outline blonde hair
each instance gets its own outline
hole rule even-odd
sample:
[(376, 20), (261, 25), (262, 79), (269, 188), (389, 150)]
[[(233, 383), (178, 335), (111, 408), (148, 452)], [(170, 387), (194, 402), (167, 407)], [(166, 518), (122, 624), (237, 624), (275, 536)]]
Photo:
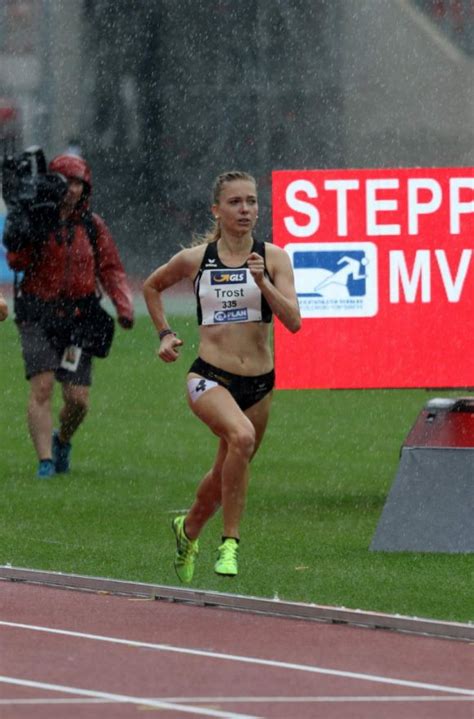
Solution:
[[(256, 179), (251, 175), (243, 171), (233, 170), (222, 173), (215, 179), (212, 190), (211, 199), (211, 204), (218, 204), (219, 202), (223, 186), (227, 183), (237, 180), (243, 180), (252, 182), (256, 187)], [(216, 242), (221, 236), (220, 222), (216, 218), (209, 229), (202, 235), (193, 235), (193, 245), (207, 243)]]

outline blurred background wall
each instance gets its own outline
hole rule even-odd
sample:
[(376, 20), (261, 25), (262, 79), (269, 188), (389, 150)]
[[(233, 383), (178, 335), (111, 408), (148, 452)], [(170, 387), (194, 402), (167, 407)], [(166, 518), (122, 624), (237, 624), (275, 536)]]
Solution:
[(141, 278), (208, 225), (210, 189), (215, 176), (223, 170), (237, 168), (252, 172), (259, 182), (261, 204), (259, 237), (271, 238), (271, 173), (273, 169), (474, 165), (474, 0), (2, 0), (0, 7), (0, 136), (16, 136), (17, 149), (39, 143), (50, 157), (69, 148), (83, 153), (92, 166), (94, 178), (94, 208), (103, 215), (112, 229), (129, 272)]

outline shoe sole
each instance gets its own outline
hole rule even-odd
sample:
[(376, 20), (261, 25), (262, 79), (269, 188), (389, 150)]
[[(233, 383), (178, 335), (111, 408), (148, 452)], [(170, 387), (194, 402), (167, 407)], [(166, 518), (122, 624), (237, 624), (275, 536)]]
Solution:
[(225, 573), (223, 573), (215, 571), (215, 573), (217, 576), (224, 577), (233, 578), (238, 575), (236, 574), (238, 573), (233, 574)]
[(219, 571), (215, 568), (214, 567), (214, 572), (219, 576), (234, 577), (238, 574), (238, 570), (237, 570), (234, 572), (223, 572)]

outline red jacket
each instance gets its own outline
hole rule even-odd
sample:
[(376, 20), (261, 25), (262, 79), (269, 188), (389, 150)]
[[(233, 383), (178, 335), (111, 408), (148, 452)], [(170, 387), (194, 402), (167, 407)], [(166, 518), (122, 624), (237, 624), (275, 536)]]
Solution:
[[(74, 224), (64, 226), (55, 233), (50, 233), (46, 241), (38, 251), (33, 244), (17, 251), (7, 253), (7, 261), (13, 270), (24, 272), (21, 288), (23, 293), (35, 295), (44, 300), (53, 300), (59, 297), (77, 299), (94, 293), (96, 288), (96, 262), (93, 248), (84, 223), (75, 221)], [(97, 279), (114, 304), (118, 316), (133, 320), (133, 306), (132, 293), (117, 250), (107, 226), (100, 216), (93, 214), (93, 218), (97, 228)], [(72, 234), (70, 242), (66, 239)]]

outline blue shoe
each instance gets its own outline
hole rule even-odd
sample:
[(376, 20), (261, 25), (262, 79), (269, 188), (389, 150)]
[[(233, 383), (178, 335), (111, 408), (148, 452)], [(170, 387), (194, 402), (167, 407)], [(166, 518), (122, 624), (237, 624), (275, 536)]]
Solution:
[(42, 479), (49, 478), (55, 475), (55, 468), (52, 459), (47, 459), (45, 460), (40, 460), (37, 472), (37, 477)]
[(70, 456), (72, 447), (71, 443), (64, 443), (59, 440), (59, 432), (54, 429), (52, 440), (52, 453), (54, 466), (56, 474), (69, 472), (70, 466)]

